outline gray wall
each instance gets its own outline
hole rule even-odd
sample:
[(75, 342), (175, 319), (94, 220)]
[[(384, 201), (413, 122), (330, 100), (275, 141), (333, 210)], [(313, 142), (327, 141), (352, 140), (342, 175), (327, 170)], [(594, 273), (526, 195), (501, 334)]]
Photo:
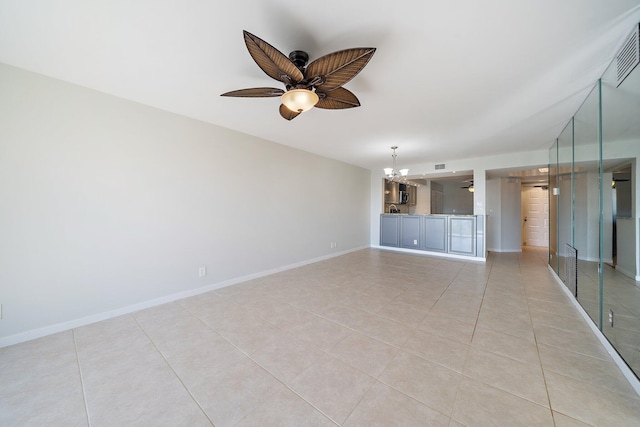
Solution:
[[(0, 64), (0, 299), (4, 318), (0, 322), (0, 345), (4, 345), (188, 295), (370, 245), (370, 171), (204, 123)], [(200, 266), (207, 266), (208, 274), (202, 278), (197, 274)]]
[(494, 178), (486, 180), (487, 196), (487, 250), (497, 252), (521, 252), (521, 185), (519, 181), (507, 178)]

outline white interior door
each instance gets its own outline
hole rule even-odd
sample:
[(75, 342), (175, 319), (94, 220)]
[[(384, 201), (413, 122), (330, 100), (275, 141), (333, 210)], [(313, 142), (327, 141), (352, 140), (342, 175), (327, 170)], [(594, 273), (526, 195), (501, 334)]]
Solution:
[(529, 246), (547, 247), (549, 243), (549, 213), (548, 190), (538, 187), (523, 187), (524, 214), (523, 223), (523, 244)]

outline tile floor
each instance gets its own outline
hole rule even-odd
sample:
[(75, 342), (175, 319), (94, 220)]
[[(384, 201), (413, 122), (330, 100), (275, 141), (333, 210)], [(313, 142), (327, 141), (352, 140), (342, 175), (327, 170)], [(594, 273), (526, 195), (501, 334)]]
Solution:
[(14, 346), (0, 349), (0, 426), (510, 426), (640, 426), (640, 400), (546, 268), (546, 250), (529, 249), (521, 254), (491, 254), (486, 264), (434, 258), (368, 249)]

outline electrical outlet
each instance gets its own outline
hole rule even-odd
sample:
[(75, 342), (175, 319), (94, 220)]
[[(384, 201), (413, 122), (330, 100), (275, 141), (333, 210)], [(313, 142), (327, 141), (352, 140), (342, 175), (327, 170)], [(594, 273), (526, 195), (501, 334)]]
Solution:
[(337, 242), (330, 242), (330, 248), (337, 248)]
[(207, 270), (206, 266), (203, 266), (199, 268), (199, 277), (205, 277), (207, 274)]
[(413, 244), (416, 245), (418, 244), (418, 240), (414, 239)]
[(614, 327), (614, 313), (612, 309), (610, 309), (609, 312), (609, 322), (611, 327)]

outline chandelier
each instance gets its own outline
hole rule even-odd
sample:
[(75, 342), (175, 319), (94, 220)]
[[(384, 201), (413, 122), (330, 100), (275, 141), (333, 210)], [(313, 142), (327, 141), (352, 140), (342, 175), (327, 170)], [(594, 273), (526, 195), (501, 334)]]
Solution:
[(400, 169), (399, 172), (396, 168), (396, 156), (397, 158), (396, 152), (397, 146), (392, 146), (391, 148), (393, 151), (392, 157), (393, 161), (393, 168), (383, 168), (387, 179), (392, 181), (398, 177), (406, 177), (408, 173), (409, 169)]

